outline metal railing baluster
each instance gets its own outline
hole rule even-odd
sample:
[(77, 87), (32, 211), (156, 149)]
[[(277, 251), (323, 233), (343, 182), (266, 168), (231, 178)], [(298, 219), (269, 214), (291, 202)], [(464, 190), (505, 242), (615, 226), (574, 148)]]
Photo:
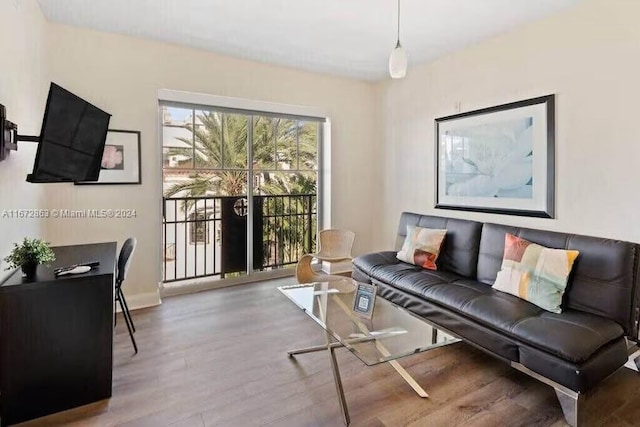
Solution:
[[(163, 199), (164, 261), (163, 270), (164, 274), (163, 282), (168, 283), (182, 280), (222, 275), (217, 260), (220, 255), (220, 233), (223, 229), (221, 214), (222, 200), (226, 197), (204, 196), (202, 197), (176, 197)], [(262, 211), (255, 214), (263, 214), (263, 237), (263, 261), (261, 270), (287, 267), (296, 264), (301, 255), (313, 252), (315, 245), (315, 206), (316, 194), (294, 194), (292, 195), (275, 195), (255, 196), (262, 198)], [(169, 237), (167, 233), (172, 227), (174, 234), (173, 260), (169, 255)], [(178, 263), (183, 263), (185, 268), (179, 268), (185, 275), (178, 277)], [(170, 267), (169, 262), (173, 262), (173, 277), (167, 277)], [(212, 270), (208, 267), (212, 255)], [(173, 218), (166, 216), (173, 211)], [(198, 270), (198, 264), (205, 266)], [(204, 243), (204, 248), (196, 247)], [(192, 216), (190, 210), (196, 210)], [(211, 227), (214, 231), (210, 237)], [(181, 249), (179, 241), (183, 241)], [(212, 208), (207, 204), (212, 202)], [(200, 208), (204, 214), (199, 213)]]

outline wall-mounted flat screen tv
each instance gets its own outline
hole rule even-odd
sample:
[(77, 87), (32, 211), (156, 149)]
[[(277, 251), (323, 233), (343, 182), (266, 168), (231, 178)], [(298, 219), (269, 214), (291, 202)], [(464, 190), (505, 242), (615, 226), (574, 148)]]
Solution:
[(27, 176), (27, 181), (34, 183), (91, 181), (98, 180), (101, 166), (101, 162), (111, 115), (52, 82), (49, 92), (33, 172)]

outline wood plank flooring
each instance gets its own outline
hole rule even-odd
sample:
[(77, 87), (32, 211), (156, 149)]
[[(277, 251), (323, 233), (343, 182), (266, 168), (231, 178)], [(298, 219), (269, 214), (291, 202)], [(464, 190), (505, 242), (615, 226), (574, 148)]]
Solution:
[[(327, 353), (314, 353), (288, 358), (285, 350), (323, 343), (322, 330), (274, 288), (279, 285), (292, 283), (292, 279), (281, 279), (165, 299), (161, 306), (133, 312), (140, 352), (134, 356), (124, 323), (119, 319), (115, 340), (113, 394), (111, 399), (21, 424), (25, 426), (170, 426), (174, 427), (209, 426), (251, 427), (256, 426), (343, 426)], [(429, 393), (429, 399), (420, 399), (388, 363), (368, 368), (347, 350), (339, 350), (338, 358), (353, 426), (379, 427), (384, 426), (566, 426), (553, 390), (464, 343), (453, 345), (401, 359), (401, 363)], [(623, 368), (586, 399), (586, 426), (631, 426), (640, 424), (640, 374)]]

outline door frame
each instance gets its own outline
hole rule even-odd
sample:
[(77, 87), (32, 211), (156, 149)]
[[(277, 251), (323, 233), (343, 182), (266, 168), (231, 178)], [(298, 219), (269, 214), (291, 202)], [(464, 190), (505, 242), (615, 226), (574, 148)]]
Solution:
[[(331, 122), (325, 110), (321, 108), (278, 103), (240, 98), (165, 89), (159, 89), (157, 95), (158, 103), (157, 124), (158, 135), (159, 193), (159, 211), (160, 221), (162, 225), (163, 199), (163, 127), (162, 106), (169, 105), (178, 107), (209, 109), (249, 115), (248, 134), (253, 131), (252, 115), (270, 115), (301, 120), (308, 118), (318, 121), (317, 186), (316, 204), (317, 208), (317, 230), (331, 226), (331, 164), (330, 160), (331, 136)], [(253, 231), (248, 220), (247, 239), (247, 273), (240, 277), (217, 279), (207, 277), (174, 282), (168, 287), (163, 282), (163, 243), (162, 232), (159, 233), (158, 255), (160, 274), (159, 288), (161, 297), (189, 293), (265, 280), (291, 276), (295, 274), (295, 269), (279, 269), (265, 272), (253, 271), (253, 254), (251, 249), (253, 242)], [(252, 165), (253, 150), (247, 140), (248, 155), (247, 159), (248, 199), (248, 215), (253, 215), (252, 183), (254, 175)]]

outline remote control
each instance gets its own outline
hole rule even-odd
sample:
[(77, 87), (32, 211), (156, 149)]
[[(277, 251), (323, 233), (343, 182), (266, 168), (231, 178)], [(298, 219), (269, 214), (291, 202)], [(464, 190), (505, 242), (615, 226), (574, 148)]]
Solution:
[(80, 274), (88, 272), (91, 270), (91, 266), (77, 266), (69, 270), (65, 270), (56, 274), (56, 276), (58, 276), (70, 274)]
[(88, 266), (92, 268), (96, 267), (100, 265), (100, 262), (98, 261), (90, 261), (92, 262), (87, 262), (79, 264), (77, 265), (82, 266)]
[(90, 261), (92, 262), (81, 263), (63, 267), (60, 267), (54, 270), (54, 275), (58, 276), (75, 269), (75, 268), (80, 267), (87, 267), (90, 269), (86, 271), (88, 271), (95, 267), (99, 266), (101, 262), (97, 261)]

